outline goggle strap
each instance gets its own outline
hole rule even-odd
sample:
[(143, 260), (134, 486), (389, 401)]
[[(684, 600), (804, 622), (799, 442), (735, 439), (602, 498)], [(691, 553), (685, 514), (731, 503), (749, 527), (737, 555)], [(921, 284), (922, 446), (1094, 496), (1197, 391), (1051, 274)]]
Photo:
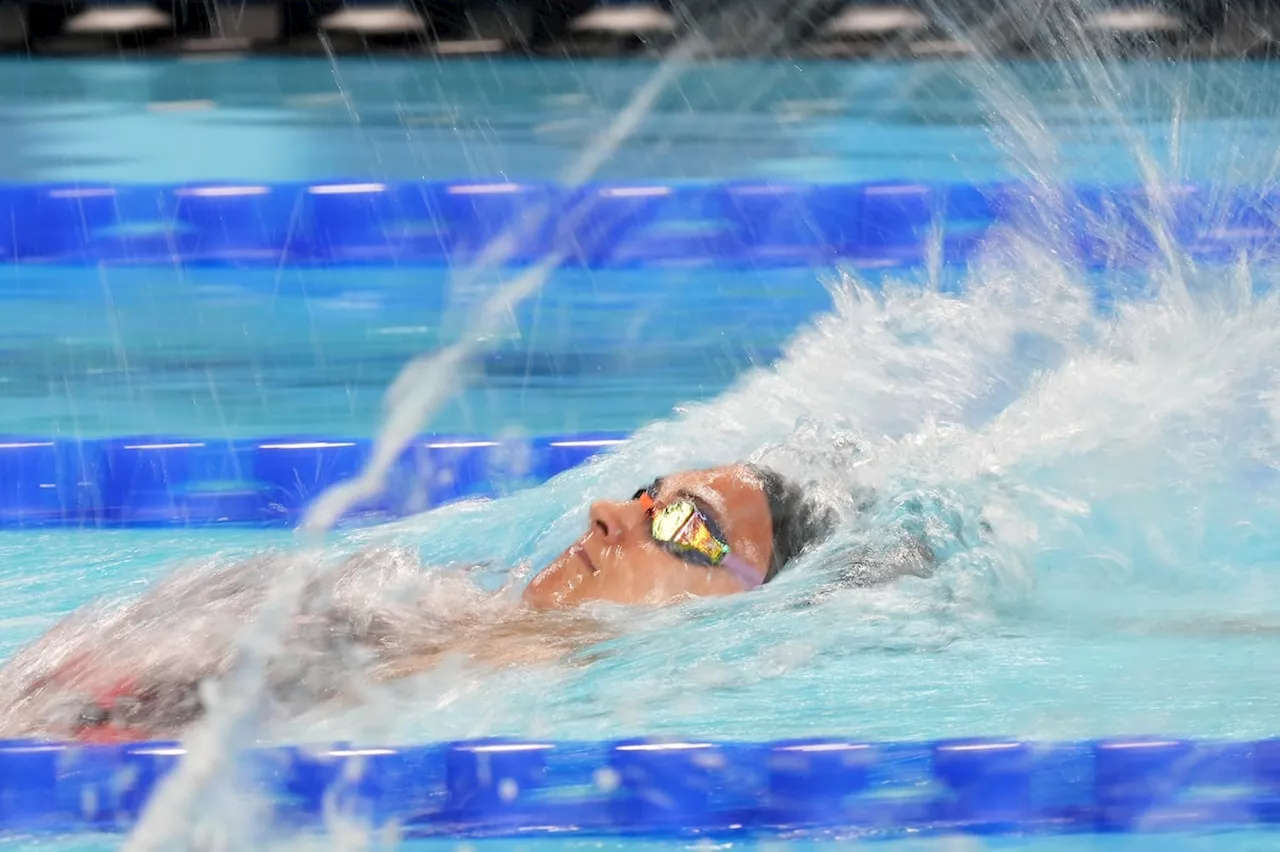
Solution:
[(728, 570), (741, 582), (745, 590), (752, 590), (759, 587), (763, 584), (763, 580), (756, 569), (736, 554), (730, 552), (721, 559), (718, 567)]

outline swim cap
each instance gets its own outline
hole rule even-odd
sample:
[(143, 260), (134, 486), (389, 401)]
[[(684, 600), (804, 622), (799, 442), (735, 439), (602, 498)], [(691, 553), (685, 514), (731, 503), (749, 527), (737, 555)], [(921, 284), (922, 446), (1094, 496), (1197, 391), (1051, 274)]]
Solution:
[(772, 561), (765, 578), (767, 584), (776, 574), (807, 547), (825, 540), (834, 529), (836, 520), (835, 512), (809, 497), (800, 486), (771, 468), (753, 464), (746, 465), (761, 481), (769, 506), (772, 525)]

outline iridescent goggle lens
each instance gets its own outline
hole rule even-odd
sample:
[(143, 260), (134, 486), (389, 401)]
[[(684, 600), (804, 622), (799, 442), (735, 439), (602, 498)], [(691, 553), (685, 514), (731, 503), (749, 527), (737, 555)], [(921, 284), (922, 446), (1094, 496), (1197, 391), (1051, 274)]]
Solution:
[(680, 556), (700, 556), (713, 566), (718, 566), (731, 549), (711, 531), (707, 519), (690, 500), (681, 499), (658, 509), (651, 494), (645, 493), (638, 498), (651, 518), (651, 535), (658, 542), (667, 546)]

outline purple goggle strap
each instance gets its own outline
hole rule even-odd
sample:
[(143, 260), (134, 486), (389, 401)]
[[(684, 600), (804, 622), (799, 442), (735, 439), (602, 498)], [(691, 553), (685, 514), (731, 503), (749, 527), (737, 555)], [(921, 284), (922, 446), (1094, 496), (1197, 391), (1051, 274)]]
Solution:
[(731, 552), (725, 555), (719, 563), (718, 567), (726, 569), (740, 581), (746, 590), (752, 590), (761, 586), (763, 582), (757, 570), (740, 557)]

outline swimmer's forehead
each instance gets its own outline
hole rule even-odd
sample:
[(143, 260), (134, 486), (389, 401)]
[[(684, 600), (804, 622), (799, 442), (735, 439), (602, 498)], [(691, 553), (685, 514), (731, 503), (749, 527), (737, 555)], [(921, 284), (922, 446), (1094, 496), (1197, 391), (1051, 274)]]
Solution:
[(763, 491), (763, 483), (749, 466), (740, 464), (674, 472), (656, 477), (652, 482), (650, 487), (660, 494), (670, 494), (678, 491), (695, 492), (699, 490), (711, 492), (752, 490)]
[(667, 499), (680, 494), (694, 498), (716, 513), (722, 521), (731, 524), (736, 520), (745, 522), (768, 518), (768, 506), (759, 477), (747, 465), (729, 465), (712, 468), (677, 472), (655, 479), (651, 486), (658, 497)]

